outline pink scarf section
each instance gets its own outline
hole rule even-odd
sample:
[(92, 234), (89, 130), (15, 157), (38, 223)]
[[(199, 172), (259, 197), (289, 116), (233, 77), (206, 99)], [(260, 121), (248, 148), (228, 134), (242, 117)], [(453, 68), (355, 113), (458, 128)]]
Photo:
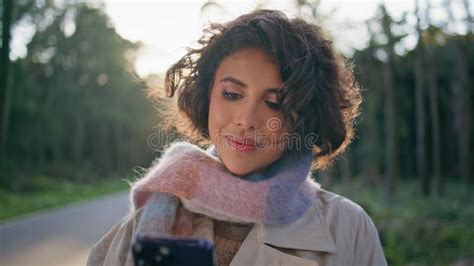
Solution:
[[(192, 213), (208, 216), (218, 220), (243, 223), (285, 224), (294, 221), (303, 215), (314, 199), (318, 184), (309, 177), (311, 162), (311, 155), (301, 153), (294, 153), (279, 159), (274, 169), (282, 169), (274, 172), (268, 179), (257, 181), (251, 181), (239, 178), (228, 172), (220, 159), (195, 145), (185, 142), (176, 142), (171, 145), (157, 162), (149, 170), (146, 175), (135, 183), (132, 188), (131, 197), (132, 209), (136, 210), (143, 206), (148, 210), (144, 213), (150, 219), (161, 219), (155, 226), (158, 231), (166, 233), (190, 235), (189, 231), (178, 224), (188, 224)], [(185, 208), (180, 208), (181, 203)]]

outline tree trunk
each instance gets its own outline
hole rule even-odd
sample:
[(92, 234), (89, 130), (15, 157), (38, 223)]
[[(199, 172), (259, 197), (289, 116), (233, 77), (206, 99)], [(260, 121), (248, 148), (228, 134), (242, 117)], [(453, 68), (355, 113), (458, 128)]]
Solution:
[(437, 76), (436, 69), (434, 66), (435, 63), (433, 59), (435, 55), (433, 51), (429, 51), (428, 59), (429, 72), (428, 76), (429, 90), (430, 110), (430, 114), (432, 129), (431, 128), (432, 138), (432, 150), (431, 154), (432, 166), (432, 188), (433, 196), (437, 198), (443, 195), (443, 189), (441, 173), (441, 161), (440, 157), (441, 153), (440, 138), (440, 127), (439, 112), (438, 91)]
[(464, 0), (463, 3), (465, 8), (466, 14), (466, 26), (468, 34), (474, 32), (474, 22), (471, 14), (470, 7), (470, 0)]
[(3, 0), (2, 29), (2, 47), (0, 57), (0, 182), (2, 182), (5, 174), (6, 148), (7, 139), (8, 123), (7, 125), (9, 111), (6, 109), (10, 106), (9, 99), (9, 85), (8, 87), (10, 61), (9, 57), (10, 49), (10, 41), (11, 37), (10, 33), (12, 18), (13, 8), (13, 4), (12, 0)]
[(426, 141), (425, 126), (424, 94), (424, 87), (423, 89), (424, 82), (423, 59), (423, 46), (422, 33), (420, 23), (419, 1), (416, 0), (415, 14), (417, 18), (418, 44), (415, 53), (415, 99), (416, 121), (416, 168), (422, 194), (425, 196), (429, 195), (430, 191), (429, 180), (426, 170), (426, 160), (425, 145)]
[[(73, 151), (73, 160), (76, 165), (80, 167), (84, 167), (83, 161), (84, 147), (85, 141), (84, 143), (85, 133), (85, 125), (83, 108), (77, 108), (75, 115), (74, 128)], [(77, 171), (74, 177), (77, 181), (81, 181), (84, 176), (81, 171)], [(82, 98), (77, 99), (77, 102), (80, 106), (82, 103)]]
[(423, 86), (424, 80), (422, 47), (418, 47), (416, 52), (415, 71), (415, 95), (416, 123), (416, 166), (417, 172), (420, 182), (422, 194), (425, 196), (429, 195), (430, 191), (429, 184), (429, 178), (426, 171), (426, 158), (425, 145), (426, 141), (425, 124), (424, 97), (424, 90)]
[[(383, 103), (380, 103), (380, 99), (383, 99), (383, 95), (384, 91), (380, 89), (367, 90), (367, 99), (365, 107), (364, 105), (365, 117), (364, 115), (365, 125), (367, 132), (362, 133), (368, 141), (360, 144), (363, 145), (367, 159), (360, 162), (363, 166), (363, 172), (367, 173), (371, 185), (380, 185), (383, 181), (383, 177), (381, 169), (381, 161), (383, 156), (380, 156), (381, 138), (382, 137), (379, 131), (379, 124), (377, 120), (377, 113)], [(378, 71), (380, 64), (378, 64), (371, 67), (367, 73)]]
[[(474, 178), (471, 174), (471, 169), (470, 160), (471, 152), (470, 148), (471, 138), (470, 130), (471, 126), (471, 119), (469, 115), (472, 111), (472, 104), (471, 91), (467, 85), (469, 81), (468, 63), (464, 60), (466, 59), (465, 54), (468, 54), (469, 49), (465, 49), (468, 47), (467, 44), (463, 46), (464, 53), (461, 54), (464, 64), (464, 74), (466, 78), (466, 85), (464, 89), (465, 94), (465, 111), (468, 113), (465, 113), (465, 128), (469, 131), (463, 132), (463, 142), (464, 144), (460, 152), (462, 157), (461, 175), (465, 178), (467, 185), (468, 192), (474, 185)], [(464, 0), (463, 2), (465, 7), (466, 15), (466, 25), (468, 33), (467, 36), (474, 34), (474, 22), (473, 18), (471, 14), (471, 6), (469, 0)]]
[(452, 83), (453, 99), (454, 127), (458, 136), (457, 135), (458, 145), (458, 173), (465, 182), (468, 187), (472, 185), (472, 181), (470, 177), (470, 149), (471, 115), (472, 107), (470, 91), (468, 87), (469, 78), (468, 69), (468, 65), (466, 61), (466, 53), (463, 46), (464, 43), (456, 43), (455, 47), (453, 47), (456, 55), (456, 76)]
[(389, 15), (383, 3), (380, 8), (382, 13), (381, 24), (383, 33), (387, 38), (388, 42), (385, 46), (385, 51), (387, 55), (387, 60), (383, 64), (382, 75), (383, 85), (385, 96), (385, 141), (386, 145), (385, 150), (385, 195), (387, 200), (391, 199), (396, 189), (396, 183), (399, 173), (399, 147), (398, 136), (397, 105), (396, 94), (394, 88), (394, 72), (393, 68), (395, 64), (395, 58), (394, 47), (397, 42), (397, 38), (392, 32), (392, 26), (394, 22)]
[(385, 92), (385, 129), (386, 141), (385, 160), (386, 164), (385, 171), (385, 176), (386, 182), (385, 187), (387, 199), (390, 199), (395, 191), (396, 187), (396, 179), (398, 175), (398, 148), (396, 118), (397, 120), (396, 109), (396, 101), (393, 86), (393, 74), (391, 66), (391, 60), (383, 65), (383, 84)]
[[(443, 194), (442, 192), (441, 163), (440, 130), (439, 109), (437, 76), (434, 59), (435, 58), (434, 47), (427, 47), (427, 55), (426, 60), (428, 72), (427, 70), (428, 89), (430, 106), (431, 134), (431, 144), (432, 148), (431, 153), (432, 187), (432, 194), (434, 198), (438, 198)], [(431, 25), (431, 18), (430, 14), (431, 8), (431, 1), (427, 0), (426, 17), (427, 25)]]

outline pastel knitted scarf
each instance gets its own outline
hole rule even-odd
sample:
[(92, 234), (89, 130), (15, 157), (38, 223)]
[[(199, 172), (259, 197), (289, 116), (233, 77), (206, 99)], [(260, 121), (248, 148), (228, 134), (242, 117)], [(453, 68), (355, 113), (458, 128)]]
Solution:
[(312, 158), (310, 150), (288, 151), (262, 173), (254, 173), (241, 177), (234, 176), (226, 168), (212, 145), (207, 151), (187, 142), (178, 142), (172, 144), (142, 178), (132, 186), (131, 199), (133, 211), (145, 206), (140, 221), (137, 227), (137, 234), (158, 235), (193, 235), (193, 219), (196, 215), (210, 217), (214, 219), (242, 223), (261, 223), (278, 225), (292, 222), (302, 216), (311, 204), (314, 197), (317, 185), (309, 176)]

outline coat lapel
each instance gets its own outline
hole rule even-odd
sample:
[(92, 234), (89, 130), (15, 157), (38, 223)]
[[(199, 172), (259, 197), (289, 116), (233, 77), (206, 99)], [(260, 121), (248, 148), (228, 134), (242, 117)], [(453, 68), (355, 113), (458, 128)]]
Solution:
[(270, 225), (259, 225), (261, 238), (262, 242), (268, 244), (280, 247), (294, 249), (316, 251), (320, 251), (334, 253), (336, 249), (334, 241), (327, 224), (324, 219), (321, 218), (314, 203), (301, 218), (287, 225), (280, 226)]
[[(280, 226), (260, 224), (256, 224), (242, 244), (231, 263), (231, 266), (240, 266), (259, 265), (265, 257), (272, 256), (280, 256), (276, 253), (272, 254), (268, 252), (268, 245), (291, 249), (333, 253), (336, 251), (334, 240), (329, 230), (329, 227), (316, 208), (316, 204), (313, 204), (301, 218), (289, 224)], [(279, 258), (272, 258), (278, 260)], [(283, 253), (281, 256), (285, 256)]]

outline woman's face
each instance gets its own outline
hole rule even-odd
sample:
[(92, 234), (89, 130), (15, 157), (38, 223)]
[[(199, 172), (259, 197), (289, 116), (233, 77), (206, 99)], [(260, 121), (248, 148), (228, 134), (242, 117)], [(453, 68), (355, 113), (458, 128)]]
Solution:
[(241, 176), (256, 171), (261, 171), (279, 158), (287, 150), (287, 142), (283, 135), (288, 133), (277, 99), (277, 92), (283, 83), (280, 76), (278, 67), (262, 50), (246, 48), (238, 51), (223, 59), (216, 71), (211, 93), (208, 122), (210, 138), (227, 169), (234, 174)]

